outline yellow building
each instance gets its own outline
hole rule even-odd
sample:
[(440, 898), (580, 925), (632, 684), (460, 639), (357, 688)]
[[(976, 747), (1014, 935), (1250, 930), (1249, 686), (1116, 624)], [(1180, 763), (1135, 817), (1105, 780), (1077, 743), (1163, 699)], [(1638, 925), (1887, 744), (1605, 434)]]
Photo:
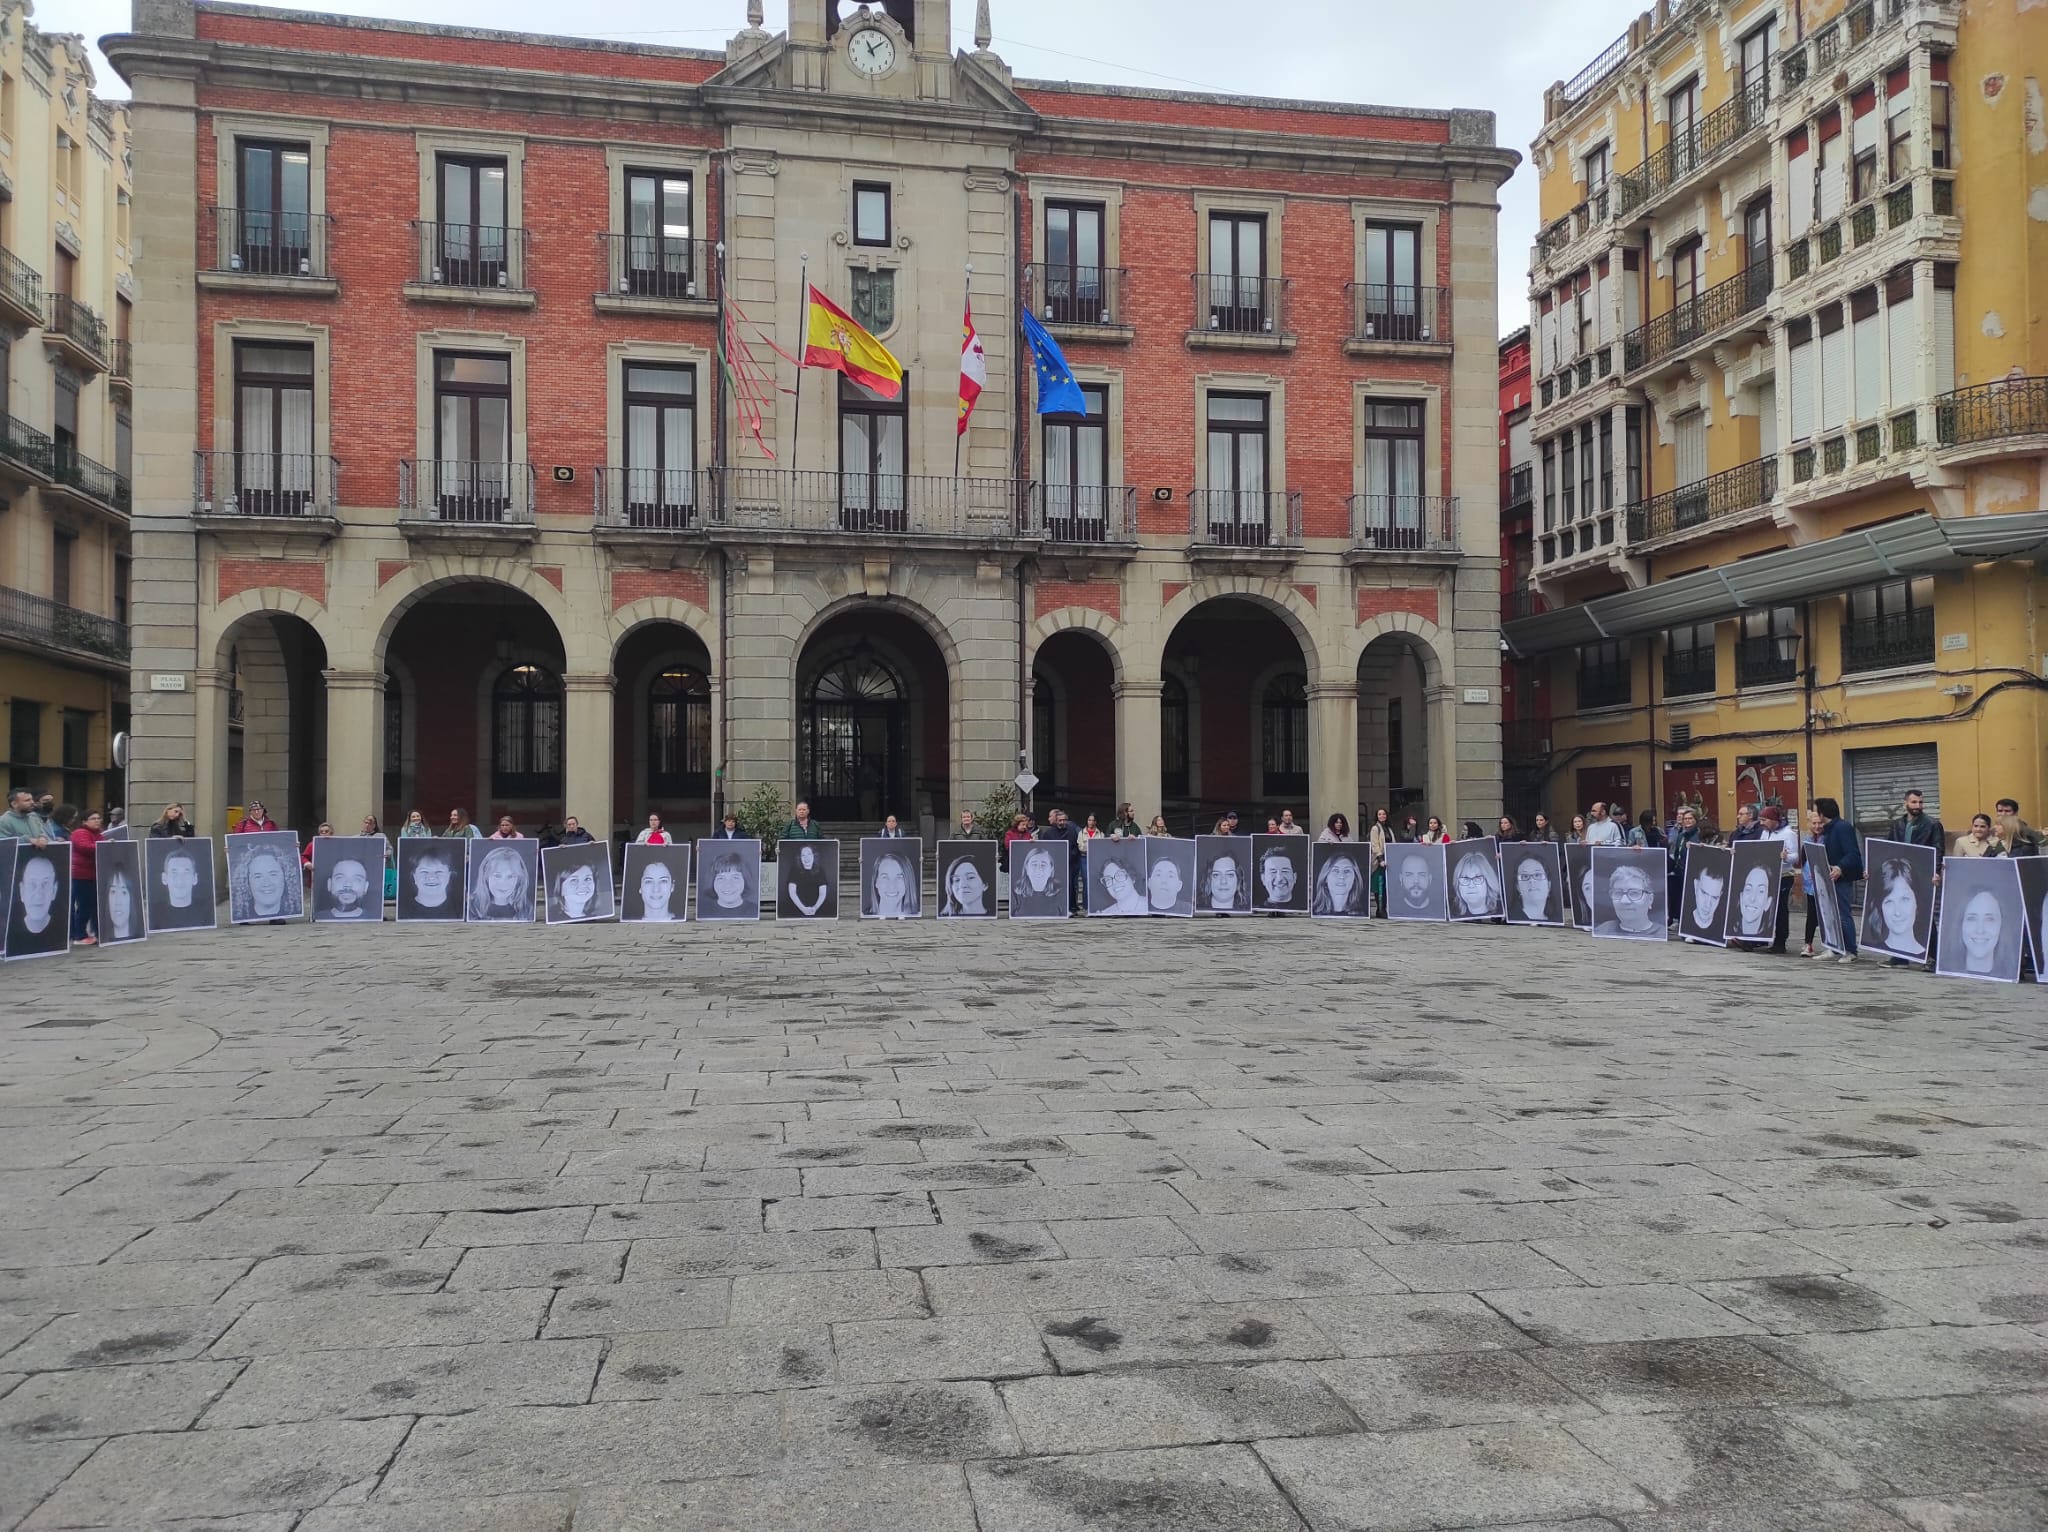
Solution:
[(127, 242), (130, 196), (126, 105), (97, 99), (84, 39), (37, 29), (25, 0), (0, 0), (0, 710), (0, 779), (87, 808), (119, 801), (120, 774), (113, 769), (113, 735), (126, 727), (128, 686), (129, 316), (133, 285)]
[(1898, 814), (1905, 790), (1920, 787), (1957, 833), (2001, 796), (2016, 798), (2030, 821), (2048, 813), (2048, 127), (2048, 6), (1973, 0), (1663, 0), (1571, 82), (1552, 87), (1535, 153), (1544, 222), (1531, 259), (1536, 475), (1531, 597), (1503, 630), (1514, 653), (1548, 662), (1549, 721), (1526, 747), (1546, 756), (1544, 807), (1562, 817), (1603, 799), (1670, 818), (1682, 799), (1729, 823), (1738, 803), (1834, 796), (1866, 830)]

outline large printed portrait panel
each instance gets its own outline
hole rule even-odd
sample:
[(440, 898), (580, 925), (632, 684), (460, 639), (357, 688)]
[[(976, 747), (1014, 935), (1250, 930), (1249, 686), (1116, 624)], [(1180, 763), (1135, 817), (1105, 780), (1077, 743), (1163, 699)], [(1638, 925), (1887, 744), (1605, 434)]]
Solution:
[(697, 920), (757, 921), (761, 918), (759, 884), (762, 867), (762, 843), (756, 839), (731, 840), (705, 839), (697, 842)]
[(542, 849), (541, 858), (546, 897), (545, 914), (547, 924), (571, 924), (613, 920), (617, 907), (608, 843), (594, 842)]
[(522, 837), (514, 841), (476, 840), (470, 843), (469, 856), (468, 919), (473, 923), (531, 923), (536, 919), (539, 876), (539, 842)]
[(995, 840), (957, 839), (937, 842), (939, 919), (991, 919), (997, 916), (998, 878), (997, 874), (999, 847)]
[(860, 842), (861, 916), (865, 919), (917, 919), (921, 913), (922, 840), (908, 835), (900, 837), (866, 837)]
[(1686, 846), (1680, 885), (1679, 934), (1684, 941), (1715, 946), (1727, 945), (1726, 929), (1733, 860), (1731, 848), (1690, 843)]
[(1197, 880), (1197, 843), (1193, 838), (1147, 837), (1142, 838), (1142, 851), (1146, 872), (1145, 894), (1149, 912), (1156, 916), (1191, 918), (1195, 911)]
[(467, 919), (468, 838), (401, 838), (397, 844), (398, 897), (397, 916), (398, 923), (457, 922)]
[(1196, 879), (1195, 910), (1200, 915), (1229, 915), (1250, 913), (1253, 885), (1252, 838), (1247, 836), (1203, 834), (1196, 837)]
[(1400, 842), (1386, 846), (1386, 897), (1389, 920), (1401, 921), (1445, 922), (1449, 915), (1446, 845)]
[(1084, 843), (1085, 909), (1090, 917), (1119, 917), (1144, 916), (1150, 913), (1146, 893), (1147, 869), (1140, 840), (1100, 838)]
[(1354, 842), (1328, 843), (1318, 842), (1311, 846), (1312, 890), (1310, 898), (1310, 915), (1317, 918), (1367, 919), (1371, 913), (1369, 866), (1370, 847)]
[(2014, 859), (2021, 878), (2024, 913), (2036, 982), (2048, 984), (2048, 936), (2048, 855)]
[(691, 850), (687, 843), (670, 842), (665, 844), (632, 843), (626, 846), (621, 894), (621, 921), (625, 923), (684, 923), (688, 916)]
[(1261, 913), (1304, 914), (1308, 912), (1310, 894), (1309, 837), (1299, 834), (1272, 834), (1263, 832), (1252, 836), (1254, 869), (1253, 908)]
[(382, 920), (385, 861), (390, 844), (380, 835), (319, 837), (312, 844), (312, 919), (317, 923), (380, 924)]
[(26, 842), (15, 842), (15, 859), (8, 880), (11, 897), (0, 950), (7, 961), (66, 954), (69, 946), (71, 887), (70, 870), (71, 844), (60, 838), (41, 848)]
[(1504, 892), (1495, 840), (1489, 837), (1450, 842), (1445, 848), (1450, 919), (1454, 921), (1476, 921), (1501, 917), (1504, 907)]
[(1731, 895), (1725, 902), (1727, 921), (1723, 932), (1730, 943), (1748, 945), (1770, 945), (1775, 938), (1778, 903), (1783, 896), (1782, 864), (1784, 851), (1779, 841), (1773, 838), (1736, 843), (1732, 848)]
[(225, 842), (229, 889), (230, 920), (234, 924), (262, 923), (303, 918), (304, 910), (299, 836), (292, 830), (229, 834)]
[(1009, 917), (1018, 920), (1065, 920), (1071, 915), (1071, 847), (1065, 840), (1038, 840), (1013, 844), (1010, 854)]
[(213, 839), (196, 837), (159, 837), (145, 840), (145, 905), (149, 933), (215, 929), (217, 920)]
[(1833, 879), (1831, 865), (1824, 845), (1820, 841), (1808, 840), (1802, 843), (1802, 862), (1811, 879), (1814, 892), (1807, 897), (1815, 903), (1824, 946), (1828, 951), (1844, 955), (1847, 950), (1846, 935)]
[(145, 906), (142, 843), (126, 838), (115, 842), (104, 839), (95, 847), (96, 936), (102, 947), (143, 940), (147, 934)]
[(1594, 936), (1601, 937), (1663, 942), (1668, 939), (1668, 852), (1664, 848), (1594, 847), (1592, 857)]
[(840, 869), (841, 846), (839, 840), (812, 839), (780, 839), (776, 849), (776, 919), (781, 920), (837, 920), (839, 912)]
[(1931, 960), (1936, 909), (1938, 854), (1936, 846), (1869, 838), (1864, 845), (1866, 875), (1859, 955), (1882, 960), (1897, 959), (1924, 966)]
[(1584, 844), (1571, 844), (1564, 847), (1567, 882), (1566, 892), (1571, 922), (1576, 929), (1590, 933), (1594, 924), (1592, 853), (1597, 848)]
[(1940, 931), (1936, 949), (1935, 971), (1943, 976), (2009, 983), (2018, 982), (2022, 947), (2027, 938), (2019, 864), (2014, 858), (1971, 858), (1951, 856), (1943, 862), (1940, 907)]
[(1507, 924), (1554, 927), (1565, 924), (1565, 882), (1559, 844), (1547, 842), (1509, 843), (1500, 849)]

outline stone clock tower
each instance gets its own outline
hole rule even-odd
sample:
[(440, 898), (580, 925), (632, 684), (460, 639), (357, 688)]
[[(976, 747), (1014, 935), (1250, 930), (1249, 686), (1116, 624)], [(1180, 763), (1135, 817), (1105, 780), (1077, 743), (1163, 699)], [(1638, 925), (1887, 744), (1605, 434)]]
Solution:
[(792, 0), (789, 30), (793, 84), (800, 88), (871, 94), (886, 99), (946, 99), (950, 93), (950, 0), (871, 0), (858, 4), (829, 0)]

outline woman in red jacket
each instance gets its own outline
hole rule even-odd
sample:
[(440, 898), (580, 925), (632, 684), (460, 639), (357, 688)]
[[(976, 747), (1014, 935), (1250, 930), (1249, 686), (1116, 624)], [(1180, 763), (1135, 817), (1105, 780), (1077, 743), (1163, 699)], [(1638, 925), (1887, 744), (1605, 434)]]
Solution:
[(71, 940), (74, 945), (96, 946), (96, 848), (103, 834), (103, 816), (96, 811), (87, 815), (82, 823), (70, 832), (72, 905), (71, 912)]

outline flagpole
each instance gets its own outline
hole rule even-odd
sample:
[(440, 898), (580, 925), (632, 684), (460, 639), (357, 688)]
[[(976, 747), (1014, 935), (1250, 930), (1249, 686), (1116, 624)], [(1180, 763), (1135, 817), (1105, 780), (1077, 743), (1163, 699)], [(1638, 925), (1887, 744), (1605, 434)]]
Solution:
[[(795, 475), (799, 458), (801, 411), (801, 383), (809, 309), (808, 252), (804, 251), (800, 253), (800, 274), (798, 316), (798, 342), (794, 350), (798, 363), (794, 386), (793, 425), (790, 459), (790, 472)], [(792, 495), (796, 489), (793, 479)]]
[[(970, 263), (964, 267), (963, 291), (963, 316), (971, 311), (971, 285), (972, 267)], [(955, 458), (953, 476), (956, 480), (960, 477), (961, 447), (965, 433), (964, 429), (956, 429)], [(963, 355), (964, 357), (965, 339), (963, 330)]]

